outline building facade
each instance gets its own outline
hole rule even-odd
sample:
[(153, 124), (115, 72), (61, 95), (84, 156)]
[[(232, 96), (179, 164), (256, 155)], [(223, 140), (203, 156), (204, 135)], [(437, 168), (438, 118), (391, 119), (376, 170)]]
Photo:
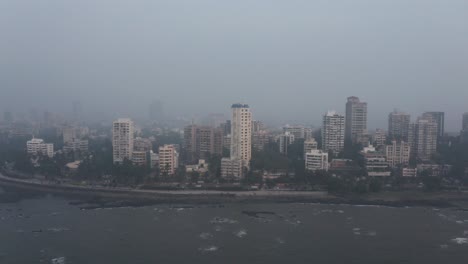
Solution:
[(113, 122), (112, 136), (113, 154), (113, 163), (122, 163), (125, 159), (132, 160), (132, 155), (134, 147), (134, 125), (132, 119), (122, 118)]
[(36, 155), (40, 154), (45, 155), (51, 158), (54, 156), (54, 144), (50, 143), (45, 143), (43, 139), (34, 138), (26, 142), (27, 152), (28, 154), (32, 155)]
[(305, 166), (306, 170), (315, 171), (319, 170), (323, 170), (328, 171), (328, 153), (321, 150), (313, 149), (306, 153), (305, 154)]
[(175, 174), (179, 164), (179, 155), (178, 153), (175, 145), (165, 145), (159, 147), (159, 166), (161, 175), (166, 175), (171, 176)]
[(399, 112), (395, 110), (395, 111), (389, 114), (388, 121), (388, 131), (389, 139), (392, 140), (401, 140), (406, 141), (408, 140), (408, 136), (410, 121), (411, 118), (410, 115), (402, 112)]
[(410, 158), (410, 146), (407, 142), (394, 140), (391, 145), (387, 145), (386, 148), (386, 153), (387, 161), (390, 167), (395, 168), (399, 166), (406, 166), (409, 164)]
[(305, 158), (305, 154), (310, 152), (310, 151), (318, 149), (318, 145), (317, 141), (313, 138), (310, 139), (305, 141), (304, 142), (304, 156)]
[(285, 132), (285, 133), (279, 136), (279, 149), (280, 153), (287, 155), (288, 153), (288, 151), (289, 145), (293, 144), (295, 140), (295, 136), (289, 132)]
[(353, 97), (348, 97), (346, 105), (346, 119), (345, 140), (353, 144), (363, 143), (359, 141), (364, 137), (362, 136), (367, 134), (367, 102), (361, 102), (359, 98), (352, 96)]
[(322, 149), (327, 152), (332, 151), (335, 153), (340, 153), (344, 148), (345, 126), (345, 116), (340, 115), (333, 111), (327, 113), (327, 114), (323, 116), (322, 133)]
[(233, 104), (232, 107), (231, 132), (231, 142), (230, 155), (231, 159), (239, 159), (244, 162), (244, 166), (248, 166), (251, 159), (252, 122), (252, 115), (249, 106), (245, 104)]
[(412, 157), (416, 158), (423, 161), (427, 161), (431, 159), (432, 155), (437, 152), (437, 146), (438, 132), (437, 123), (433, 119), (429, 118), (430, 119), (419, 118), (417, 122), (410, 124), (408, 141), (411, 147), (411, 153)]
[(445, 113), (443, 112), (426, 112), (423, 114), (423, 118), (426, 119), (432, 119), (437, 125), (437, 136), (439, 140), (444, 137), (445, 131)]

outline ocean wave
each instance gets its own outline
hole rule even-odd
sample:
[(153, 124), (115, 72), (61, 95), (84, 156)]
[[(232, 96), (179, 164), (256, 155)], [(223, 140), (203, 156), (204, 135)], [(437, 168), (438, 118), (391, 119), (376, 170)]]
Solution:
[(216, 246), (205, 246), (207, 247), (203, 247), (199, 248), (199, 251), (204, 252), (214, 252), (219, 250), (220, 249)]

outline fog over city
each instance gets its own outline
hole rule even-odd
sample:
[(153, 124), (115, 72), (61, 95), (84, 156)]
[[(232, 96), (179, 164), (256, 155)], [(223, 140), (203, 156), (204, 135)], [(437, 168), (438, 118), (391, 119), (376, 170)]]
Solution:
[(198, 117), (212, 113), (225, 113), (228, 119), (231, 104), (237, 102), (249, 103), (255, 118), (275, 124), (302, 123), (320, 126), (322, 113), (334, 109), (343, 114), (347, 96), (355, 95), (368, 102), (369, 128), (387, 127), (387, 115), (395, 108), (410, 113), (413, 120), (424, 111), (444, 111), (446, 115), (446, 132), (459, 131), (461, 127), (461, 115), (468, 110), (468, 1), (398, 0), (277, 1), (273, 0), (239, 1), (201, 0), (196, 1), (118, 0), (2, 0), (0, 4), (0, 111), (26, 111), (33, 109), (69, 113), (73, 101), (81, 101), (85, 114), (113, 118), (123, 116), (143, 119), (148, 113), (148, 106), (154, 99), (164, 102), (165, 112), (173, 116)]

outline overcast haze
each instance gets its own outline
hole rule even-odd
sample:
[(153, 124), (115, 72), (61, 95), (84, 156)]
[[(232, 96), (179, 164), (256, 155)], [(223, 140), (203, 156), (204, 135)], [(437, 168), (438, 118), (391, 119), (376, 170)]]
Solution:
[(167, 111), (179, 115), (207, 114), (211, 112), (227, 112), (232, 102), (249, 103), (256, 119), (312, 123), (320, 126), (321, 114), (332, 109), (344, 112), (346, 97), (352, 94), (369, 103), (369, 128), (386, 127), (388, 113), (395, 107), (412, 114), (412, 118), (424, 111), (446, 111), (447, 131), (460, 130), (462, 113), (468, 111), (468, 1), (464, 0), (358, 0), (340, 1), (282, 0), (188, 1), (125, 0), (0, 0), (0, 110), (22, 111), (31, 108), (48, 109), (52, 111), (70, 111), (72, 101), (80, 99), (88, 113), (107, 112), (124, 116), (146, 116), (149, 102), (156, 99), (163, 100)]

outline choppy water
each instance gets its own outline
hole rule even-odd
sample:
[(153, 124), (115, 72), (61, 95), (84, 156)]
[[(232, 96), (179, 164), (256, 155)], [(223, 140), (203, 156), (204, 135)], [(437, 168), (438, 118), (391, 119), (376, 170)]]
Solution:
[(468, 263), (468, 212), (461, 212), (448, 209), (439, 210), (431, 208), (394, 208), (338, 205), (294, 204), (265, 204), (243, 205), (237, 204), (218, 207), (203, 206), (192, 208), (162, 205), (139, 208), (123, 208), (88, 210), (81, 210), (63, 198), (45, 198), (24, 200), (18, 203), (0, 204), (0, 264), (57, 263), (77, 264), (110, 263), (114, 264), (167, 263), (360, 263)]

